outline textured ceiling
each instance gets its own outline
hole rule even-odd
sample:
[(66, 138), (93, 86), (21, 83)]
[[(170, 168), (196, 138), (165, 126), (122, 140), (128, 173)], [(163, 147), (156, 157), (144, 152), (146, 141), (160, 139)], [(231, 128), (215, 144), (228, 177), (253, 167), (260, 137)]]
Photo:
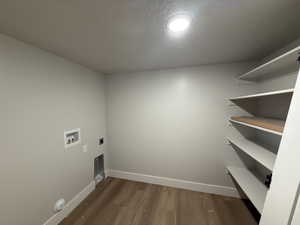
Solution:
[[(0, 32), (7, 34), (19, 39), (55, 53), (98, 71), (109, 73), (169, 68), (214, 63), (224, 63), (259, 59), (274, 50), (300, 37), (300, 0), (294, 0), (24, 0), (0, 0)], [(165, 31), (166, 22), (171, 15), (180, 12), (185, 12), (192, 16), (192, 23), (189, 31), (185, 36), (178, 39), (171, 38)]]

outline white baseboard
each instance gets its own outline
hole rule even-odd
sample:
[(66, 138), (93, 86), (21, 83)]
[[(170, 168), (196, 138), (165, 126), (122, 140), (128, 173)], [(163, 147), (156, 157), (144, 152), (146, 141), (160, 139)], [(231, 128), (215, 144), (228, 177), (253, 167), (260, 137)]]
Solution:
[(108, 176), (118, 178), (136, 181), (147, 183), (154, 184), (162, 185), (172, 187), (189, 190), (201, 192), (226, 196), (240, 198), (238, 192), (235, 188), (208, 184), (193, 182), (189, 181), (170, 178), (165, 177), (161, 177), (149, 175), (128, 172), (116, 170), (108, 170), (107, 173)]
[[(130, 180), (142, 182), (167, 186), (177, 188), (195, 191), (214, 194), (239, 198), (240, 197), (237, 190), (235, 188), (208, 184), (194, 182), (164, 177), (155, 176), (128, 172), (116, 170), (105, 170), (105, 177), (112, 177)], [(66, 205), (63, 210), (55, 214), (42, 225), (57, 225), (75, 209), (95, 188), (95, 181), (93, 181), (88, 185), (70, 201)]]
[(95, 181), (93, 181), (88, 185), (79, 193), (70, 201), (67, 203), (63, 210), (55, 214), (44, 223), (43, 225), (56, 225), (58, 224), (66, 217), (83, 201), (95, 188)]

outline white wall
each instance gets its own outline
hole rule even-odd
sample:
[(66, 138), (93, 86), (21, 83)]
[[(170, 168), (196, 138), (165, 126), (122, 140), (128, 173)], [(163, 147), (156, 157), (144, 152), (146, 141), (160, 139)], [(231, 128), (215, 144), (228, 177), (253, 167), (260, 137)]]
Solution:
[(225, 172), (225, 166), (239, 164), (238, 158), (230, 146), (226, 145), (225, 138), (228, 132), (228, 118), (238, 111), (225, 99), (243, 94), (253, 93), (253, 87), (248, 83), (244, 84), (234, 78), (249, 69), (249, 64), (231, 64), (225, 65), (202, 66), (195, 68), (188, 68), (127, 74), (120, 74), (107, 76), (108, 128), (108, 134), (110, 161), (111, 169), (190, 181), (223, 186), (232, 187), (231, 179)]
[(258, 89), (262, 92), (273, 91), (287, 89), (294, 88), (295, 86), (296, 80), (298, 76), (298, 72), (297, 71), (295, 72), (288, 73), (286, 74), (282, 74), (279, 76), (275, 76), (271, 78), (264, 80), (258, 83), (257, 84)]
[[(1, 111), (0, 122), (1, 126), (0, 133), (1, 140), (0, 145), (1, 152), (0, 163), (0, 178), (1, 182), (0, 189), (0, 224), (11, 225), (40, 225), (53, 215), (53, 206), (56, 200), (62, 197), (69, 201), (93, 180), (93, 157), (99, 150), (97, 146), (97, 137), (106, 134), (105, 125), (105, 107), (104, 84), (103, 76), (63, 59), (0, 34), (0, 93)], [(63, 135), (64, 129), (81, 128), (83, 144), (88, 144), (89, 152), (83, 153), (81, 145), (68, 149), (64, 149)]]

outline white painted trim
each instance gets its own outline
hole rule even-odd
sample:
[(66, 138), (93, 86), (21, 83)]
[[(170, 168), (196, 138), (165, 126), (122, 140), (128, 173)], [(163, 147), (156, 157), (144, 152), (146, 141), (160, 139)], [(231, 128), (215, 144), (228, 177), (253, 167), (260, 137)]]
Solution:
[(109, 177), (109, 175), (111, 170), (110, 169), (106, 169), (104, 170), (105, 176), (105, 178)]
[(249, 79), (256, 78), (261, 70), (267, 70), (271, 67), (277, 64), (277, 71), (281, 68), (279, 68), (279, 64), (283, 62), (284, 66), (291, 65), (289, 64), (293, 63), (297, 66), (298, 66), (297, 63), (298, 54), (300, 50), (300, 46), (297, 46), (297, 47), (276, 57), (261, 65), (240, 76), (239, 75), (239, 79)]
[(262, 213), (264, 205), (264, 204), (268, 190), (268, 188), (247, 169), (246, 168), (232, 167), (227, 167), (228, 170), (231, 175), (234, 179), (239, 185), (240, 187), (248, 197), (253, 204), (260, 213)]
[(235, 188), (231, 187), (221, 186), (201, 183), (189, 181), (170, 178), (165, 177), (161, 177), (143, 174), (127, 172), (123, 171), (115, 170), (108, 170), (107, 172), (108, 176), (118, 178), (136, 181), (142, 182), (167, 186), (177, 188), (195, 191), (220, 195), (233, 197), (240, 198), (238, 192)]
[(235, 146), (239, 149), (258, 162), (271, 171), (272, 171), (274, 166), (277, 155), (260, 145), (254, 142), (243, 137), (239, 137), (232, 135), (230, 135), (227, 139), (230, 143), (230, 144)]
[(294, 89), (284, 89), (286, 90), (281, 90), (269, 92), (255, 94), (243, 96), (230, 98), (229, 100), (233, 101), (238, 100), (242, 100), (251, 98), (255, 98), (271, 96), (278, 95), (286, 94), (290, 94), (294, 92)]
[(252, 128), (266, 132), (274, 134), (281, 136), (284, 134), (281, 132), (276, 131), (269, 129), (258, 126), (243, 122), (237, 120), (229, 119), (230, 122), (238, 124)]
[(66, 217), (83, 201), (95, 188), (95, 181), (93, 181), (88, 185), (79, 193), (70, 201), (67, 203), (63, 210), (55, 214), (44, 223), (43, 225), (57, 225)]

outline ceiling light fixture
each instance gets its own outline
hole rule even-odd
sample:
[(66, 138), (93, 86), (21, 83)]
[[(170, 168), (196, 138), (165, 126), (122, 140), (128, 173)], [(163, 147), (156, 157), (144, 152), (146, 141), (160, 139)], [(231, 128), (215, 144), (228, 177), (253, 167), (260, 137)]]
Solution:
[(174, 35), (180, 35), (186, 32), (190, 26), (190, 24), (191, 22), (189, 17), (184, 15), (179, 15), (171, 18), (168, 23), (168, 29), (169, 33), (173, 34)]

